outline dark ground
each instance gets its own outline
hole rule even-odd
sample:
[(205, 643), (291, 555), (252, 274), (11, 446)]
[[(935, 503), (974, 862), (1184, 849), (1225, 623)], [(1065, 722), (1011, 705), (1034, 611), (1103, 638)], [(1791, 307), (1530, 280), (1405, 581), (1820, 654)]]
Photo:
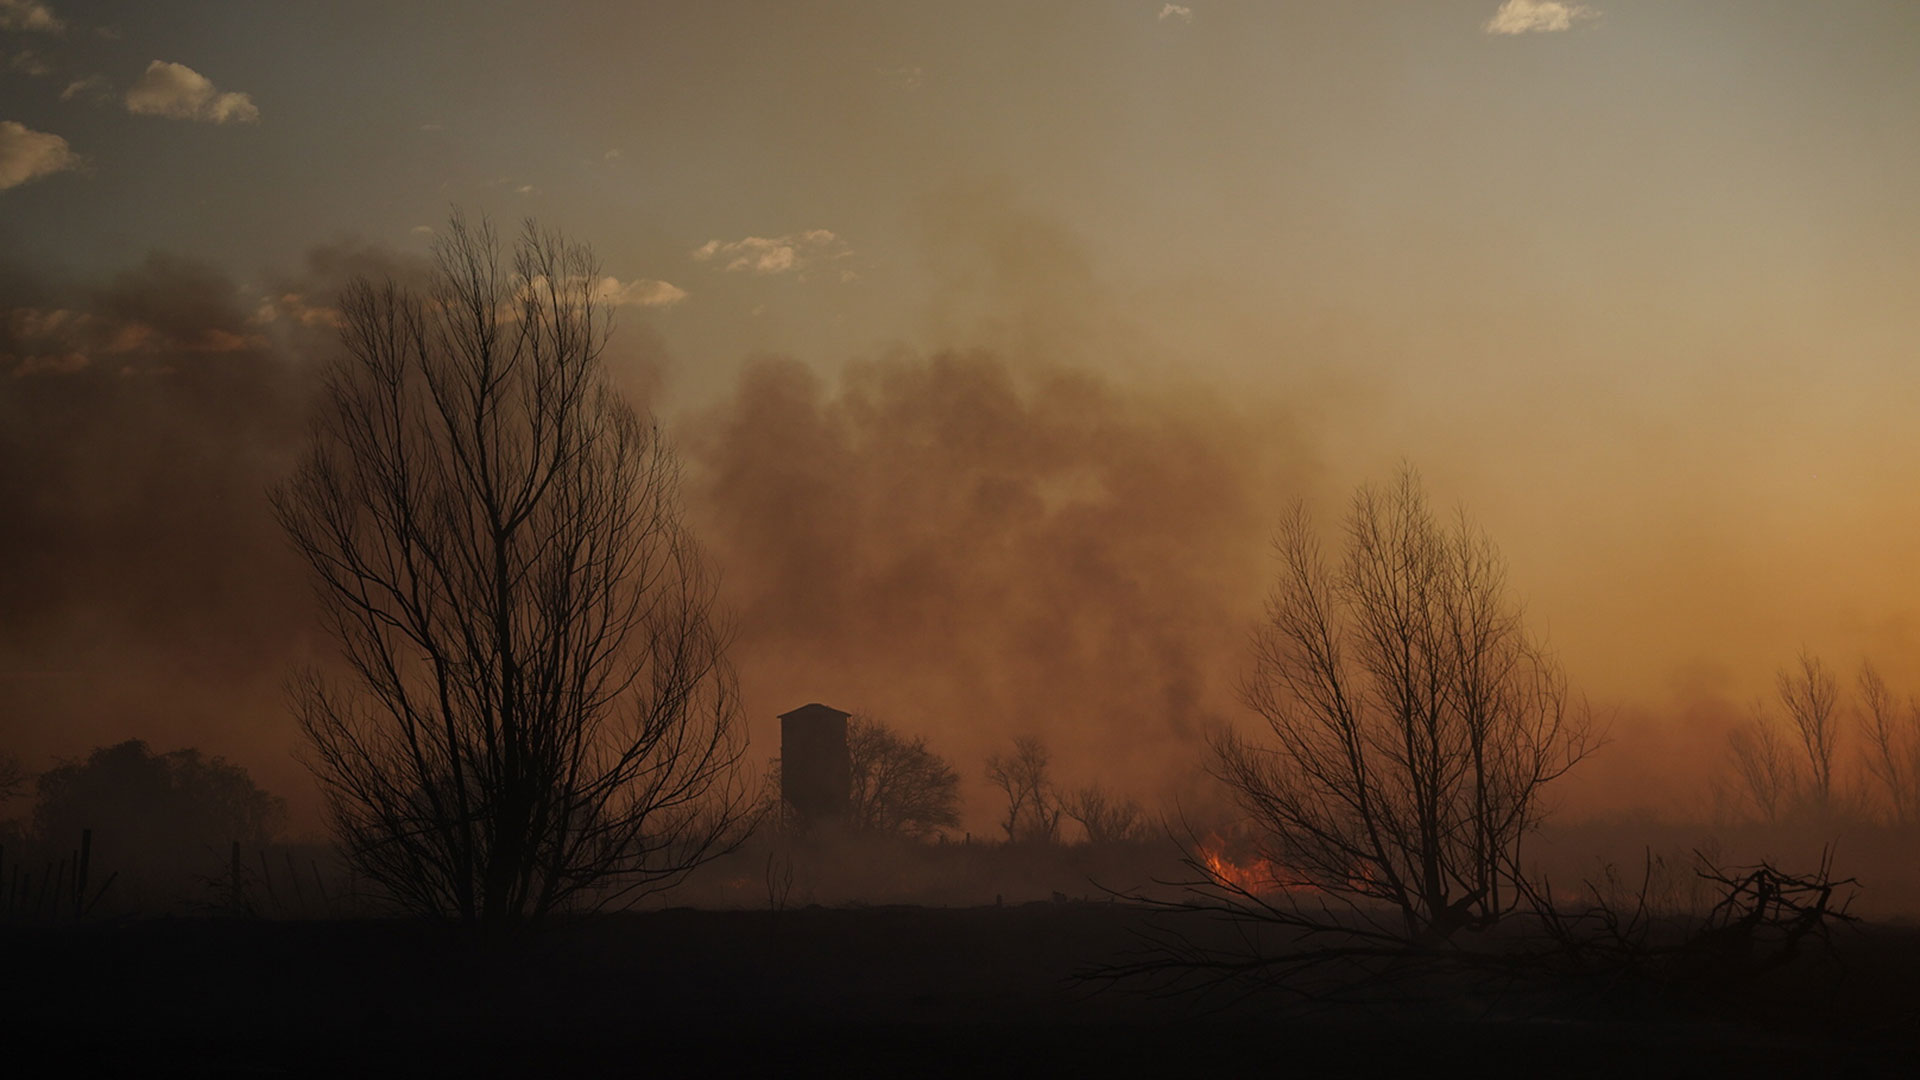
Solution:
[(1094, 987), (1073, 973), (1131, 949), (1145, 914), (1123, 905), (1066, 903), (997, 908), (812, 908), (779, 912), (675, 910), (582, 920), (505, 947), (483, 949), (418, 924), (381, 921), (161, 920), (0, 930), (0, 977), (10, 1062), (61, 1062), (40, 1075), (367, 1075), (668, 1076), (788, 1075), (993, 1076), (1011, 1073), (1092, 1076), (1475, 1074), (1501, 1076), (1914, 1075), (1920, 1064), (1920, 931), (1883, 927), (1841, 932), (1841, 960), (1703, 998), (1629, 988), (1491, 1001), (1464, 993), (1423, 1003), (1307, 1009), (1266, 997), (1236, 1003)]

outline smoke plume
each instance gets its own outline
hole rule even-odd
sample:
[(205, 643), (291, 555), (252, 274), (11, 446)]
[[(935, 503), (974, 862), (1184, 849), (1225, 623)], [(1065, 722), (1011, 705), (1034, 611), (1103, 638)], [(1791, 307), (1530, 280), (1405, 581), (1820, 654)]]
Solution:
[(755, 713), (771, 715), (813, 699), (869, 711), (930, 741), (974, 777), (984, 756), (1018, 733), (1039, 734), (1050, 744), (1061, 780), (1117, 782), (1151, 797), (1183, 784), (1206, 726), (1224, 721), (1265, 573), (1263, 539), (1275, 504), (1300, 493), (1310, 471), (1279, 416), (1263, 425), (1209, 394), (1170, 386), (1116, 385), (1088, 372), (1013, 363), (990, 353), (948, 352), (852, 363), (834, 381), (793, 360), (766, 357), (747, 366), (731, 399), (690, 426), (685, 444), (699, 468), (696, 504), (739, 617), (738, 655)]

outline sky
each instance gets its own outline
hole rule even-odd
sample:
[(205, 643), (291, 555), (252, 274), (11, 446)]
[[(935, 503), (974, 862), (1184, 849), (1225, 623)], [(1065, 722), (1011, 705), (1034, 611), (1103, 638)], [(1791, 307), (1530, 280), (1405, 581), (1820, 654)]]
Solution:
[[(1438, 504), (1464, 507), (1500, 544), (1530, 619), (1615, 728), (1579, 799), (1600, 810), (1671, 799), (1722, 762), (1726, 730), (1803, 648), (1848, 671), (1864, 656), (1919, 687), (1920, 428), (1914, 425), (1920, 277), (1920, 8), (1904, 0), (1253, 2), (760, 3), (100, 3), (0, 0), (0, 497), (11, 520), (0, 526), (0, 737), (39, 761), (134, 736), (226, 754), (289, 791), (303, 783), (279, 686), (288, 666), (326, 651), (307, 619), (306, 591), (260, 501), (299, 451), (309, 378), (333, 347), (327, 313), (351, 276), (414, 273), (453, 207), (511, 226), (527, 216), (593, 245), (620, 323), (609, 359), (622, 385), (663, 417), (688, 463), (688, 505), (724, 575), (757, 750), (771, 755), (771, 716), (809, 699), (876, 711), (949, 751), (965, 771), (1018, 731), (1045, 732), (1070, 778), (1110, 774), (1158, 795), (1182, 789), (1151, 774), (1210, 724), (1244, 721), (1233, 691), (1271, 570), (1266, 537), (1296, 498), (1335, 522), (1352, 488), (1412, 462)], [(1033, 496), (1029, 517), (977, 497), (989, 483)]]

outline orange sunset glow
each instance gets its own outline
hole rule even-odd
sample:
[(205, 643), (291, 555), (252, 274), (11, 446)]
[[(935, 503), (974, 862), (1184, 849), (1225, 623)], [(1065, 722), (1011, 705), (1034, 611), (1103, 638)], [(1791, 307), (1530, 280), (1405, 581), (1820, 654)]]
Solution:
[[(1278, 908), (1304, 941), (1379, 903), (1422, 955), (1530, 918), (1579, 965), (1622, 954), (1666, 988), (1699, 974), (1652, 945), (1683, 909), (1701, 932), (1830, 925), (1849, 877), (1870, 920), (1920, 916), (1920, 199), (1920, 6), (1907, 0), (1569, 0), (527, 3), (0, 0), (0, 924), (148, 918), (414, 919), (502, 934), (593, 911), (826, 914), (893, 904), (992, 916), (1028, 903), (1178, 905), (1181, 866)], [(1121, 927), (1046, 930), (1064, 956)], [(436, 1023), (394, 1005), (392, 1031)]]

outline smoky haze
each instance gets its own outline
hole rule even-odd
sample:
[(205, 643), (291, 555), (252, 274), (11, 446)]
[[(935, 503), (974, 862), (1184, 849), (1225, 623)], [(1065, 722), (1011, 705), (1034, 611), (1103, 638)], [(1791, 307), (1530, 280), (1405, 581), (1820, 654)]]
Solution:
[[(1053, 747), (1063, 779), (1100, 780), (1158, 796), (1177, 793), (1204, 730), (1233, 712), (1232, 682), (1248, 621), (1258, 608), (1263, 533), (1273, 493), (1301, 490), (1311, 468), (1287, 436), (1198, 391), (1114, 384), (1083, 371), (1023, 368), (991, 352), (893, 356), (849, 365), (832, 381), (791, 359), (764, 358), (748, 364), (731, 399), (688, 427), (685, 443), (701, 478), (695, 496), (739, 619), (739, 660), (757, 716), (784, 692), (861, 708), (929, 739), (970, 773), (1014, 733), (1038, 734)], [(973, 807), (987, 798), (975, 776)]]
[(202, 745), (233, 757), (306, 810), (307, 780), (293, 760), (281, 685), (288, 664), (311, 652), (309, 593), (263, 496), (300, 453), (313, 374), (333, 346), (331, 298), (352, 273), (415, 273), (412, 263), (361, 247), (316, 248), (303, 271), (249, 289), (206, 264), (159, 252), (102, 282), (65, 281), (15, 268), (0, 276), (0, 357), (8, 370), (0, 397), (0, 560), (0, 606), (8, 614), (0, 628), (0, 737), (30, 762), (83, 756), (92, 747), (141, 737), (164, 749)]
[[(1354, 483), (1378, 479), (1403, 456), (1427, 473), (1437, 504), (1464, 503), (1512, 559), (1512, 584), (1612, 729), (1613, 741), (1556, 791), (1565, 812), (1711, 816), (1730, 731), (1801, 643), (1828, 651), (1843, 669), (1871, 651), (1900, 688), (1902, 631), (1864, 610), (1858, 583), (1827, 593), (1798, 578), (1772, 593), (1778, 567), (1801, 558), (1815, 584), (1841, 572), (1812, 546), (1854, 520), (1766, 528), (1785, 508), (1742, 516), (1737, 485), (1689, 498), (1658, 470), (1618, 477), (1574, 452), (1593, 420), (1566, 423), (1541, 455), (1493, 453), (1553, 417), (1465, 426), (1390, 389), (1401, 356), (1364, 333), (1319, 329), (1292, 343), (1237, 332), (1231, 319), (1191, 334), (1195, 354), (1263, 363), (1261, 379), (1222, 378), (1145, 317), (1151, 299), (1105, 285), (1087, 244), (990, 183), (927, 200), (915, 228), (938, 289), (919, 317), (922, 340), (843, 360), (764, 353), (739, 364), (671, 357), (644, 317), (622, 310), (609, 361), (623, 387), (664, 416), (685, 461), (692, 519), (720, 568), (759, 762), (778, 754), (772, 716), (811, 699), (872, 714), (929, 741), (961, 771), (968, 829), (993, 828), (983, 760), (1021, 733), (1046, 739), (1062, 783), (1102, 782), (1162, 810), (1206, 802), (1202, 738), (1211, 725), (1247, 722), (1234, 690), (1273, 570), (1266, 542), (1281, 512), (1303, 497), (1332, 531)], [(10, 511), (0, 525), (0, 737), (35, 764), (132, 738), (226, 755), (290, 801), (298, 830), (319, 826), (280, 687), (290, 665), (330, 655), (310, 628), (308, 592), (262, 497), (302, 449), (312, 376), (337, 347), (332, 302), (352, 274), (418, 281), (421, 258), (345, 242), (315, 248), (300, 268), (246, 285), (208, 265), (160, 253), (96, 282), (12, 269), (1, 275), (0, 495)], [(1704, 456), (1676, 473), (1686, 481), (1718, 459)]]
[[(30, 760), (84, 754), (88, 748), (139, 735), (163, 744), (260, 747), (262, 730), (279, 730), (275, 668), (296, 645), (306, 595), (260, 497), (296, 451), (303, 388), (299, 372), (253, 316), (233, 282), (209, 266), (156, 254), (104, 283), (29, 283), (22, 270), (8, 275), (0, 344), (10, 369), (0, 401), (0, 556), (4, 622), (0, 627), (4, 738)], [(273, 781), (290, 782), (290, 771), (267, 769)]]

